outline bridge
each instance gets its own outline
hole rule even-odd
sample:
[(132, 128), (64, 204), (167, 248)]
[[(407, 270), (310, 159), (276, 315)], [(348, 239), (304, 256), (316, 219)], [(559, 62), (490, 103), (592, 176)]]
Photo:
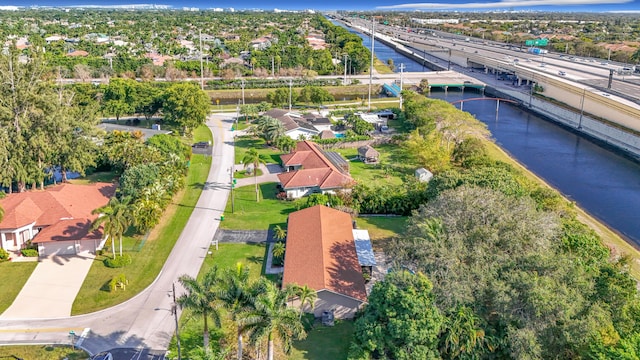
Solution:
[(501, 100), (503, 102), (505, 102), (512, 103), (516, 105), (520, 105), (520, 102), (514, 100), (502, 98), (478, 97), (479, 98), (473, 98), (457, 100), (458, 101), (449, 102), (453, 105), (460, 103), (460, 108), (461, 112), (463, 109), (463, 105), (465, 102), (472, 101), (496, 101), (496, 120), (498, 117), (499, 108)]
[(401, 92), (402, 91), (398, 85), (394, 83), (390, 84), (389, 84), (384, 83), (382, 87), (383, 92), (387, 94), (389, 96), (395, 97), (399, 97)]

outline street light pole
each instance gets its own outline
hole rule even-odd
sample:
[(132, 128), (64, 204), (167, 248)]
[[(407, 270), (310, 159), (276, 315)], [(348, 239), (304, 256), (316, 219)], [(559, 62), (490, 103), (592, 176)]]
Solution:
[(231, 212), (233, 215), (234, 211), (234, 188), (235, 186), (233, 176), (234, 172), (233, 171), (233, 165), (229, 167), (230, 178), (231, 196)]
[(372, 15), (372, 21), (371, 42), (371, 50), (370, 71), (369, 81), (368, 96), (368, 109), (370, 112), (371, 108), (371, 102), (372, 82), (374, 66), (374, 53), (375, 31), (375, 19)]
[(403, 73), (404, 67), (405, 69), (404, 63), (401, 63), (399, 67), (401, 72), (400, 73), (400, 86), (399, 107), (402, 111), (403, 103), (403, 98), (402, 94), (403, 86)]
[(245, 84), (244, 79), (241, 80), (242, 96), (242, 105), (245, 105), (245, 93), (244, 95)]
[(177, 311), (176, 293), (175, 288), (175, 281), (172, 285), (173, 298), (172, 311), (175, 321), (175, 330), (177, 342), (178, 360), (181, 360), (181, 348), (179, 331), (179, 327)]
[(583, 91), (582, 99), (581, 104), (581, 109), (578, 126), (577, 130), (578, 129), (582, 129), (582, 125), (581, 127), (584, 111), (584, 105), (586, 92), (586, 88), (584, 88)]
[(292, 79), (290, 79), (289, 82), (289, 111), (293, 110), (292, 109)]

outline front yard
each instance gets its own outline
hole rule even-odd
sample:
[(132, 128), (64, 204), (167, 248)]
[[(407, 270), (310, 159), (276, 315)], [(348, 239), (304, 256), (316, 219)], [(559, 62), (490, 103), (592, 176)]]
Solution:
[(2, 284), (2, 291), (0, 291), (0, 314), (6, 310), (11, 305), (39, 262), (8, 262), (0, 263), (0, 284)]
[[(203, 155), (193, 155), (186, 182), (186, 187), (174, 197), (174, 202), (168, 206), (159, 224), (150, 234), (146, 240), (143, 236), (129, 236), (124, 238), (123, 247), (132, 259), (132, 264), (121, 268), (108, 268), (102, 262), (104, 256), (97, 256), (74, 302), (72, 309), (72, 315), (84, 314), (106, 308), (122, 302), (134, 296), (148, 286), (156, 278), (188, 220), (197, 202), (208, 175), (211, 162), (211, 158)], [(129, 283), (126, 290), (109, 291), (108, 285), (111, 279), (120, 274), (124, 274)], [(194, 141), (206, 141), (211, 140), (211, 134), (205, 126), (196, 130)]]
[(289, 213), (297, 210), (295, 201), (287, 201), (276, 199), (276, 183), (264, 183), (258, 185), (260, 193), (260, 201), (256, 203), (255, 185), (250, 185), (237, 188), (234, 191), (234, 212), (231, 211), (231, 198), (228, 202), (225, 211), (225, 218), (221, 225), (221, 229), (244, 230), (266, 230), (275, 225), (286, 226), (287, 217)]

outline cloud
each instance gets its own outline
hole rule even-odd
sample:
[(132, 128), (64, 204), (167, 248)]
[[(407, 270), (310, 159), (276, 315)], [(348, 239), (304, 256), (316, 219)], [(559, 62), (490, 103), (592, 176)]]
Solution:
[(529, 7), (538, 6), (559, 6), (582, 5), (622, 4), (631, 2), (634, 0), (504, 0), (504, 1), (480, 3), (479, 2), (471, 3), (415, 3), (380, 6), (376, 8), (383, 9), (443, 9), (447, 10), (458, 9), (481, 9), (504, 8)]

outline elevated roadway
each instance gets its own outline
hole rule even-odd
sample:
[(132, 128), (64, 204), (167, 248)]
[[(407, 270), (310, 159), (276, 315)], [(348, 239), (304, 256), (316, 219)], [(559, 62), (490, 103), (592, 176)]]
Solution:
[[(439, 64), (446, 64), (446, 68), (460, 72), (491, 85), (493, 79), (497, 81), (511, 80), (514, 88), (533, 93), (534, 88), (542, 96), (598, 118), (616, 127), (621, 127), (636, 135), (640, 135), (640, 76), (618, 74), (618, 70), (626, 64), (615, 64), (600, 59), (571, 57), (563, 54), (550, 53), (537, 55), (528, 53), (525, 48), (475, 39), (466, 41), (466, 37), (428, 30), (423, 33), (409, 32), (405, 29), (376, 24), (376, 36), (401, 44), (398, 50), (406, 49), (412, 54)], [(345, 19), (348, 25), (366, 33), (371, 32), (371, 23), (361, 19)], [(609, 88), (609, 77), (612, 72), (611, 85)]]

